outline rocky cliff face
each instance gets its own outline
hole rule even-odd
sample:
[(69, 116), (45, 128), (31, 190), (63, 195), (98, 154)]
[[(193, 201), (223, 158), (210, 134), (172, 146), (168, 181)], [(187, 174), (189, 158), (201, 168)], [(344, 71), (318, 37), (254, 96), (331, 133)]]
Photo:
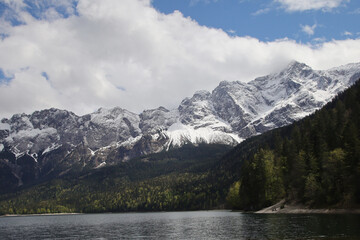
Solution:
[(11, 171), (13, 181), (16, 186), (45, 176), (55, 176), (87, 168), (94, 168), (129, 160), (134, 157), (160, 151), (190, 143), (194, 144), (205, 143), (219, 143), (231, 145), (235, 145), (244, 139), (277, 127), (281, 127), (312, 113), (332, 99), (336, 94), (350, 86), (360, 77), (360, 64), (351, 64), (324, 71), (316, 71), (304, 64), (293, 61), (287, 68), (278, 73), (258, 78), (248, 83), (223, 81), (212, 92), (204, 91), (198, 91), (190, 98), (185, 98), (176, 109), (169, 110), (163, 107), (144, 111), (139, 115), (120, 108), (106, 109), (102, 108), (95, 112), (84, 116), (78, 116), (71, 112), (65, 110), (53, 109), (38, 111), (30, 115), (24, 114), (17, 114), (8, 119), (2, 119), (0, 123), (0, 167), (4, 171)]

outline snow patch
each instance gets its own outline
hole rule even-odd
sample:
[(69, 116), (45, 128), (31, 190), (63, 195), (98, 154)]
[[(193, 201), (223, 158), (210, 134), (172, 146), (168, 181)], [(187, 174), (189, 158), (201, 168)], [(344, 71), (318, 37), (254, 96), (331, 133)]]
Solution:
[(116, 147), (124, 146), (122, 147), (132, 146), (141, 139), (142, 135), (140, 135), (136, 137), (135, 138), (131, 137), (126, 141), (119, 143), (115, 144), (118, 146)]
[(295, 120), (299, 120), (308, 116), (312, 114), (314, 112), (310, 111), (312, 112), (299, 112), (292, 115), (292, 116)]
[(112, 127), (116, 128), (120, 127), (125, 128), (129, 128), (124, 120), (125, 118), (129, 120), (131, 124), (136, 130), (136, 131), (140, 132), (139, 125), (140, 119), (138, 115), (127, 110), (116, 107), (109, 109), (105, 108), (101, 108), (96, 112), (91, 114), (91, 122), (96, 123), (96, 124), (108, 127)]
[(95, 155), (95, 151), (91, 150), (93, 149), (88, 148), (89, 152), (90, 150), (91, 156), (94, 156)]
[(62, 146), (62, 144), (58, 144), (54, 143), (53, 144), (45, 149), (42, 154), (44, 154), (52, 151), (56, 149), (57, 149)]
[(224, 143), (232, 145), (235, 144), (240, 143), (242, 140), (238, 135), (215, 130), (209, 127), (198, 128), (196, 129), (190, 126), (183, 124), (179, 122), (174, 123), (176, 124), (171, 125), (166, 133), (170, 139), (168, 143), (167, 150), (172, 146), (174, 147), (178, 147), (186, 143), (191, 143), (195, 144), (204, 143)]
[(104, 162), (100, 163), (97, 167), (94, 168), (96, 169), (101, 168), (105, 166), (106, 166), (106, 162)]
[(38, 155), (35, 153), (31, 154), (31, 155), (35, 160), (37, 162)]
[(17, 159), (25, 155), (26, 153), (27, 152), (22, 152), (16, 151), (12, 153), (16, 154), (15, 155), (16, 159)]
[(109, 149), (113, 148), (126, 147), (131, 147), (137, 142), (141, 139), (142, 135), (136, 137), (135, 138), (131, 137), (127, 140), (123, 142), (116, 142), (111, 144), (107, 146), (102, 147), (94, 151), (92, 149), (88, 148), (91, 152), (92, 156), (94, 153), (94, 155), (100, 152), (100, 153), (108, 150)]
[(316, 91), (313, 95), (314, 99), (319, 102), (324, 102), (324, 103), (329, 101), (333, 96), (333, 94), (329, 94), (329, 92), (327, 91), (321, 90)]
[(53, 135), (57, 134), (57, 130), (54, 128), (50, 128), (52, 127), (39, 130), (41, 129), (36, 129), (20, 130), (20, 131), (16, 133), (12, 133), (9, 137), (6, 138), (6, 142), (7, 141), (11, 142), (18, 139), (30, 139), (40, 137), (45, 137), (49, 135)]

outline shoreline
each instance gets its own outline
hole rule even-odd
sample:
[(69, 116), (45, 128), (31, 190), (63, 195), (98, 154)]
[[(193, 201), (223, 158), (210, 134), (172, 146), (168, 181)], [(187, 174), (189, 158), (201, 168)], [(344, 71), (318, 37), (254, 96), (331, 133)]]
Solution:
[(306, 207), (305, 205), (292, 203), (285, 203), (285, 200), (281, 200), (281, 201), (273, 205), (255, 212), (253, 213), (258, 214), (360, 214), (360, 209), (355, 208), (353, 209), (327, 208), (321, 208), (317, 209)]
[(80, 215), (85, 213), (45, 213), (43, 214), (10, 214), (0, 215), (0, 219), (2, 217), (16, 217), (33, 216), (50, 216), (67, 215)]
[[(280, 202), (266, 208), (253, 212), (230, 210), (232, 209), (222, 209), (200, 210), (193, 210), (189, 212), (202, 211), (227, 211), (244, 213), (263, 214), (360, 214), (360, 209), (343, 209), (329, 208), (317, 209), (309, 208), (303, 205), (299, 204), (285, 204), (284, 206), (284, 201), (280, 201)], [(0, 215), (0, 218), (13, 217), (40, 216), (52, 216), (71, 215), (75, 215), (98, 214), (116, 214), (117, 212), (105, 212), (101, 213), (55, 213), (33, 214), (10, 214)], [(119, 212), (120, 213), (149, 213), (147, 212)], [(150, 212), (155, 213), (172, 212), (170, 211), (162, 211), (156, 212)], [(173, 211), (176, 212), (188, 212), (187, 209), (183, 211)]]
[(169, 211), (139, 211), (119, 212), (97, 212), (77, 213), (54, 213), (34, 214), (8, 214), (0, 215), (0, 218), (5, 217), (14, 217), (33, 216), (49, 216), (68, 215), (77, 215), (104, 214), (129, 214), (148, 213), (159, 213), (178, 212), (187, 212), (214, 211), (233, 211), (230, 209), (209, 209), (207, 210), (189, 210)]

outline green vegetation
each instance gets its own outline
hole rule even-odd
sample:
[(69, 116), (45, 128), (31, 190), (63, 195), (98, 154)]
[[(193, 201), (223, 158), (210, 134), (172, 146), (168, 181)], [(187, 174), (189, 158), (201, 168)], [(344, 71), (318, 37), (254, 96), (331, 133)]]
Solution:
[(0, 196), (0, 214), (17, 214), (69, 212), (109, 212), (142, 211), (186, 210), (209, 209), (219, 206), (222, 192), (217, 190), (209, 182), (211, 175), (209, 171), (230, 148), (229, 146), (219, 145), (201, 145), (197, 147), (188, 144), (182, 148), (150, 155), (117, 165), (86, 172), (76, 176), (69, 176), (24, 189), (15, 193)]
[(212, 209), (227, 206), (235, 209), (256, 210), (271, 205), (284, 198), (291, 201), (299, 201), (311, 207), (358, 207), (360, 203), (360, 80), (355, 85), (314, 114), (289, 126), (271, 131), (259, 136), (248, 139), (229, 152), (230, 148), (222, 145), (201, 145), (197, 147), (187, 145), (181, 148), (146, 156), (117, 165), (78, 173), (70, 173), (63, 177), (40, 184), (25, 187), (19, 191), (0, 195), (0, 214), (15, 214), (67, 212), (112, 212), (135, 211), (159, 211)]
[[(250, 139), (242, 144), (229, 155), (228, 162), (237, 159), (242, 162), (241, 173), (236, 181), (241, 181), (241, 185), (237, 185), (239, 189), (229, 188), (232, 195), (238, 192), (237, 197), (232, 196), (228, 201), (234, 208), (254, 210), (268, 206), (284, 198), (299, 201), (313, 207), (353, 207), (360, 203), (360, 83), (357, 84), (336, 98), (323, 109), (308, 117), (287, 127), (275, 130), (258, 137)], [(251, 154), (243, 155), (247, 148)]]

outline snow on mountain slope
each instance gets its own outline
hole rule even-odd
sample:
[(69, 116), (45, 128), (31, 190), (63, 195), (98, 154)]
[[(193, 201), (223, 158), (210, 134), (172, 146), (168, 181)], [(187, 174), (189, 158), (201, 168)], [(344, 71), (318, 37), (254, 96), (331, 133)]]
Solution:
[(113, 144), (126, 141), (131, 137), (136, 137), (140, 135), (141, 131), (139, 127), (140, 119), (138, 115), (117, 107), (110, 109), (101, 108), (97, 111), (89, 115), (82, 116), (82, 120), (84, 121), (82, 130), (84, 131), (84, 140), (88, 146), (92, 149), (96, 149)]
[(166, 134), (169, 138), (168, 147), (173, 146), (181, 146), (187, 143), (222, 143), (232, 145), (238, 143), (241, 139), (235, 134), (233, 134), (233, 130), (229, 123), (219, 117), (214, 107), (214, 105), (211, 99), (211, 93), (204, 91), (199, 91), (194, 94), (192, 98), (187, 98), (183, 100), (178, 108), (179, 116), (178, 121), (176, 122), (167, 129)]
[(234, 145), (249, 137), (277, 127), (281, 127), (312, 113), (332, 99), (336, 94), (352, 85), (360, 76), (360, 63), (350, 64), (325, 71), (315, 71), (305, 64), (293, 61), (281, 72), (257, 78), (247, 83), (238, 81), (232, 82), (222, 81), (212, 92), (204, 91), (198, 91), (192, 97), (186, 98), (182, 101), (177, 109), (169, 110), (163, 107), (144, 111), (139, 115), (117, 107), (109, 109), (101, 108), (93, 113), (82, 116), (78, 116), (66, 110), (52, 109), (37, 111), (30, 115), (18, 114), (9, 119), (2, 119), (0, 125), (0, 152), (8, 151), (15, 154), (15, 159), (25, 155), (33, 157), (38, 163), (40, 169), (46, 168), (49, 173), (59, 168), (63, 171), (73, 165), (94, 167), (103, 166), (130, 159), (137, 156), (181, 146), (188, 143), (198, 144), (203, 143), (218, 143)]
[(318, 71), (312, 70), (309, 66), (294, 61), (288, 65), (289, 66), (279, 73), (258, 78), (246, 84), (239, 82), (222, 82), (213, 92), (213, 101), (219, 114), (223, 119), (227, 119), (230, 124), (240, 137), (244, 138), (267, 131), (276, 127), (281, 127), (312, 113), (321, 107), (333, 98), (336, 94), (350, 86), (360, 77), (360, 64), (351, 64), (326, 71)]
[(163, 130), (168, 128), (173, 124), (176, 122), (179, 117), (179, 112), (175, 109), (171, 111), (170, 111), (163, 107), (158, 107), (160, 108), (150, 110), (146, 110), (142, 112), (139, 116), (140, 116), (140, 121), (139, 126), (143, 134), (156, 134)]
[(208, 127), (195, 128), (189, 125), (185, 125), (180, 122), (177, 122), (170, 127), (166, 132), (166, 136), (168, 136), (169, 140), (166, 149), (168, 149), (171, 147), (179, 147), (185, 144), (190, 143), (196, 144), (203, 143), (208, 143), (206, 144), (214, 143), (232, 145), (236, 144), (243, 140), (233, 133), (228, 133), (221, 131)]

